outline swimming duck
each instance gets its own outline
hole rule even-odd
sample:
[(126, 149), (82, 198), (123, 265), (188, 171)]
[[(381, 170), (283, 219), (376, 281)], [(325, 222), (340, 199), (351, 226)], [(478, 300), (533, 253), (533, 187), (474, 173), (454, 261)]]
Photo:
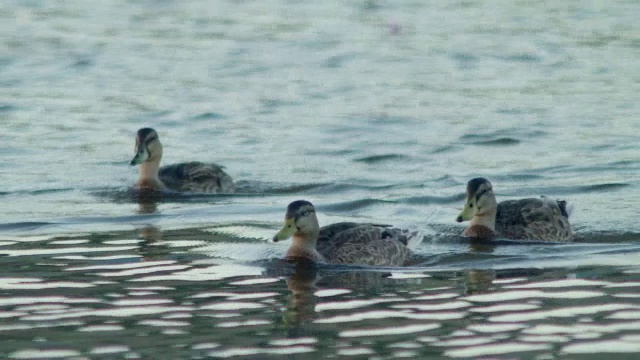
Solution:
[(492, 239), (498, 236), (510, 239), (535, 240), (565, 242), (573, 240), (574, 236), (568, 218), (567, 205), (566, 201), (552, 200), (545, 197), (503, 201), (498, 204), (491, 184), (486, 178), (474, 178), (467, 183), (465, 207), (455, 221), (460, 222), (470, 220), (470, 226), (464, 231), (463, 236), (471, 237), (486, 240)]
[(155, 130), (150, 128), (143, 128), (137, 131), (135, 150), (135, 155), (129, 165), (140, 165), (138, 179), (134, 187), (138, 189), (149, 189), (163, 191), (171, 190), (180, 192), (227, 193), (233, 192), (235, 188), (232, 178), (224, 172), (221, 166), (214, 164), (207, 164), (200, 162), (192, 162), (182, 163), (160, 167), (160, 163), (163, 153), (163, 147)]
[(292, 237), (293, 242), (286, 255), (287, 259), (301, 259), (338, 264), (353, 264), (387, 266), (398, 266), (403, 265), (410, 254), (410, 247), (416, 246), (423, 239), (418, 233), (391, 227), (387, 225), (363, 224), (348, 222), (337, 223), (320, 228), (314, 207), (309, 201), (299, 200), (289, 204), (286, 212), (284, 226), (273, 238), (274, 243)]

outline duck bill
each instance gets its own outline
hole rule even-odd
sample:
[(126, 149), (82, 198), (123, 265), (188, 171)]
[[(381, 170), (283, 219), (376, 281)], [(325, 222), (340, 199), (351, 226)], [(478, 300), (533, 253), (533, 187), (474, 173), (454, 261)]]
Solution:
[(273, 237), (273, 241), (276, 242), (290, 238), (296, 231), (295, 221), (292, 217), (291, 219), (286, 219), (283, 228)]
[(455, 220), (458, 222), (468, 221), (472, 219), (475, 214), (473, 205), (471, 201), (473, 201), (468, 199), (467, 200), (462, 211)]
[(149, 153), (144, 149), (139, 151), (138, 151), (130, 162), (129, 165), (133, 166), (136, 165), (143, 163), (145, 161), (149, 158)]

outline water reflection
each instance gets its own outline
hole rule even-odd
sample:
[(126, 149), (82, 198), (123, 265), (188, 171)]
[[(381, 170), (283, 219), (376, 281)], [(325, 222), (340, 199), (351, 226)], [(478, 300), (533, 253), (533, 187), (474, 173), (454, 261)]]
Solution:
[[(160, 258), (165, 258), (170, 255), (170, 250), (168, 246), (159, 243), (162, 239), (162, 233), (159, 227), (152, 225), (147, 225), (137, 230), (138, 236), (142, 241), (140, 244), (140, 252), (142, 255), (144, 260), (152, 260)], [(137, 212), (140, 214), (151, 214), (157, 212), (157, 204), (162, 196), (161, 192), (151, 189), (143, 189), (139, 190), (131, 189), (130, 191), (134, 198), (138, 204), (138, 208)]]
[(289, 292), (285, 309), (282, 315), (282, 321), (287, 331), (287, 335), (291, 337), (308, 336), (314, 335), (314, 324), (318, 318), (318, 311), (347, 310), (380, 302), (385, 302), (389, 299), (380, 299), (369, 302), (335, 301), (332, 297), (352, 292), (345, 289), (356, 289), (364, 295), (378, 297), (385, 294), (384, 287), (389, 285), (388, 278), (390, 274), (373, 271), (351, 270), (340, 270), (322, 265), (318, 265), (306, 259), (296, 260), (297, 261), (283, 260), (282, 262), (290, 273), (284, 278)]
[(156, 260), (161, 259), (165, 259), (171, 256), (171, 247), (162, 242), (162, 232), (158, 226), (148, 225), (137, 230), (139, 238), (143, 240), (139, 243), (139, 251), (142, 256), (144, 261)]
[(139, 229), (138, 230), (138, 236), (142, 239), (144, 243), (149, 243), (147, 244), (155, 243), (161, 240), (162, 236), (162, 232), (161, 232), (160, 228), (153, 225), (148, 225), (144, 227)]
[(314, 263), (306, 259), (302, 259), (292, 263), (288, 262), (292, 265), (292, 274), (285, 279), (286, 284), (290, 293), (287, 298), (287, 302), (285, 310), (281, 317), (289, 337), (295, 337), (312, 334), (311, 324), (311, 320), (315, 319), (316, 315), (315, 309), (316, 305), (316, 300), (315, 293), (318, 289), (316, 284), (319, 279), (318, 271)]
[(471, 252), (484, 253), (493, 253), (495, 249), (495, 245), (491, 243), (487, 242), (477, 241), (473, 240), (469, 242), (469, 249)]
[(138, 202), (139, 206), (138, 211), (139, 214), (148, 214), (155, 213), (157, 210), (157, 202)]
[(491, 270), (469, 270), (464, 272), (463, 278), (464, 286), (464, 294), (466, 295), (477, 294), (486, 292), (491, 288), (496, 276), (495, 271)]
[(157, 203), (163, 198), (163, 194), (159, 191), (147, 189), (137, 190), (132, 190), (129, 191), (135, 202), (137, 202), (139, 206), (138, 211), (139, 214), (149, 214), (157, 212)]

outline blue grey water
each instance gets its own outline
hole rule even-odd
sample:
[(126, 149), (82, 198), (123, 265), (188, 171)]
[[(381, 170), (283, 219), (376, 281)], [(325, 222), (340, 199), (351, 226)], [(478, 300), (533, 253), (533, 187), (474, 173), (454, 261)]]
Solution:
[[(5, 0), (0, 13), (0, 357), (22, 359), (269, 357), (452, 358), (600, 358), (633, 358), (640, 350), (640, 154), (638, 140), (640, 129), (640, 2), (616, 0), (542, 2), (530, 1), (239, 1), (117, 0), (83, 1)], [(289, 244), (269, 241), (282, 222), (287, 203), (304, 198), (316, 204), (322, 224), (345, 220), (389, 223), (425, 232), (409, 269), (340, 268), (290, 269), (278, 262)], [(577, 241), (569, 244), (498, 242), (477, 245), (458, 237), (464, 227), (454, 221), (463, 204), (466, 181), (478, 175), (491, 179), (499, 200), (544, 195), (570, 201)], [(138, 172), (130, 166), (136, 129), (147, 125), (158, 130), (165, 149), (164, 164), (195, 159), (220, 163), (240, 183), (238, 195), (188, 196), (140, 206), (126, 195)]]

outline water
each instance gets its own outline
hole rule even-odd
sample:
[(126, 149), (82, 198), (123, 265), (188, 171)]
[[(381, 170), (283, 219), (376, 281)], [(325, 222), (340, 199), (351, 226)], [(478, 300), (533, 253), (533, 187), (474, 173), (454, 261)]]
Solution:
[[(638, 99), (640, 40), (640, 5), (634, 1), (559, 2), (467, 1), (437, 3), (402, 1), (302, 2), (280, 1), (182, 1), (161, 0), (60, 2), (8, 0), (0, 9), (0, 156), (0, 340), (2, 358), (95, 358), (318, 357), (549, 358), (633, 358), (640, 348), (640, 227), (637, 220), (640, 166), (637, 140), (640, 129)], [(315, 202), (322, 225), (338, 221), (384, 222), (419, 230), (427, 234), (408, 269), (319, 266), (294, 270), (279, 261), (289, 243), (270, 243), (290, 201), (303, 198)], [(466, 180), (481, 175), (492, 180), (499, 200), (544, 194), (574, 203), (572, 220), (578, 239), (570, 244), (501, 242), (472, 244), (459, 237), (463, 227), (453, 221), (462, 205)], [(137, 170), (126, 165), (132, 156), (135, 131), (142, 126), (156, 127), (165, 146), (164, 164), (188, 160), (216, 161), (239, 182), (239, 195), (186, 196), (151, 204), (137, 204), (125, 192), (135, 179)]]

